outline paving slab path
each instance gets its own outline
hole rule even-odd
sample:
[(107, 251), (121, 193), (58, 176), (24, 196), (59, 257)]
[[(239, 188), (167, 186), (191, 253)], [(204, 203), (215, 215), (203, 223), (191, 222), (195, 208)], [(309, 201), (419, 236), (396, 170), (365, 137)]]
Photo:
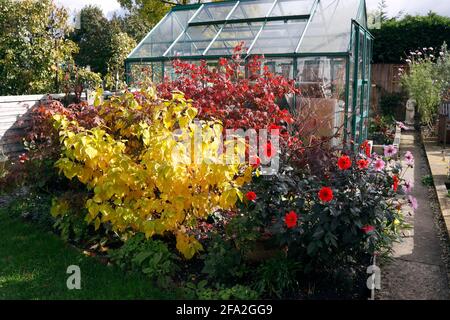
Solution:
[(401, 158), (407, 150), (412, 152), (415, 158), (415, 165), (413, 169), (408, 169), (404, 177), (415, 182), (412, 194), (418, 201), (418, 209), (414, 212), (410, 207), (404, 210), (406, 221), (412, 226), (412, 230), (406, 230), (402, 242), (394, 245), (393, 262), (381, 267), (381, 289), (377, 295), (377, 299), (388, 300), (404, 300), (408, 299), (425, 300), (441, 300), (450, 299), (450, 292), (447, 271), (446, 259), (443, 255), (447, 252), (443, 248), (444, 242), (441, 238), (441, 233), (439, 223), (439, 209), (436, 210), (436, 199), (427, 186), (423, 185), (421, 181), (423, 177), (430, 174), (427, 160), (419, 136), (417, 132), (407, 131), (402, 134), (400, 148)]

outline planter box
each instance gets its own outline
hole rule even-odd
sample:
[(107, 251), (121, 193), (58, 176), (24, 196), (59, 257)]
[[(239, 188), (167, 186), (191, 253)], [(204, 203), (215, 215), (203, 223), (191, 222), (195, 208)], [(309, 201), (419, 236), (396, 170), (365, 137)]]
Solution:
[[(401, 139), (401, 129), (399, 125), (396, 126), (395, 134), (393, 142), (393, 145), (399, 150), (400, 143)], [(384, 146), (386, 145), (373, 145), (371, 142), (372, 148), (372, 150), (371, 151), (376, 153), (380, 155), (384, 154)]]

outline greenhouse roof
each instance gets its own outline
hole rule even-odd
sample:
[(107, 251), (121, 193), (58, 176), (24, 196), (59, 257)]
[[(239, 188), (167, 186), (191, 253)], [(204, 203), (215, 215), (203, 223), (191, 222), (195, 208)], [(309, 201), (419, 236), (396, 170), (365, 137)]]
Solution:
[(365, 0), (231, 0), (173, 7), (159, 23), (155, 26), (129, 55), (127, 60), (152, 60), (177, 57), (214, 57), (231, 55), (236, 44), (243, 43), (243, 52), (247, 55), (253, 54), (278, 55), (345, 53), (349, 51), (352, 26), (352, 20), (357, 21), (362, 27), (366, 27), (367, 23)]

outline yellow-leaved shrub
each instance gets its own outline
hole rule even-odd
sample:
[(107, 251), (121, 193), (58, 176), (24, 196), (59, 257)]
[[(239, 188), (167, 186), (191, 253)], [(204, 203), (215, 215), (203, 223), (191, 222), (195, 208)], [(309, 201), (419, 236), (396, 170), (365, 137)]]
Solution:
[[(223, 129), (220, 121), (200, 121), (196, 119), (197, 111), (181, 93), (174, 93), (172, 99), (168, 101), (159, 100), (151, 90), (137, 94), (127, 93), (97, 106), (98, 112), (104, 120), (104, 124), (88, 130), (82, 127), (74, 120), (70, 121), (62, 115), (54, 115), (55, 126), (59, 131), (62, 148), (62, 157), (55, 163), (68, 179), (76, 178), (88, 187), (92, 195), (86, 202), (88, 213), (86, 220), (97, 228), (103, 223), (110, 223), (114, 231), (124, 235), (133, 232), (143, 232), (149, 237), (170, 233), (175, 236), (177, 249), (188, 259), (203, 248), (192, 234), (191, 229), (197, 225), (197, 220), (205, 218), (218, 209), (231, 209), (242, 195), (239, 188), (251, 179), (252, 168), (236, 162), (231, 164), (221, 160), (222, 153), (220, 135)], [(201, 135), (200, 150), (191, 143), (180, 144), (184, 141), (192, 141), (195, 134)], [(205, 161), (197, 161), (193, 158), (200, 153)]]

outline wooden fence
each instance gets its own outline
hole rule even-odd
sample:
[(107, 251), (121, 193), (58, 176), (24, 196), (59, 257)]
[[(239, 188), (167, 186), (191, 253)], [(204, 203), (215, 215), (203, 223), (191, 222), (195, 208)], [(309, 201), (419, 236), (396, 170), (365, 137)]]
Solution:
[[(375, 114), (379, 114), (380, 109), (379, 104), (382, 95), (388, 93), (401, 92), (402, 90), (400, 82), (400, 69), (406, 69), (408, 65), (402, 64), (372, 64), (372, 68), (371, 81), (372, 85), (371, 92), (371, 101), (370, 101), (372, 110)], [(404, 117), (405, 113), (405, 105), (401, 110), (397, 110), (397, 114), (401, 117)], [(403, 120), (402, 118), (397, 120)]]

